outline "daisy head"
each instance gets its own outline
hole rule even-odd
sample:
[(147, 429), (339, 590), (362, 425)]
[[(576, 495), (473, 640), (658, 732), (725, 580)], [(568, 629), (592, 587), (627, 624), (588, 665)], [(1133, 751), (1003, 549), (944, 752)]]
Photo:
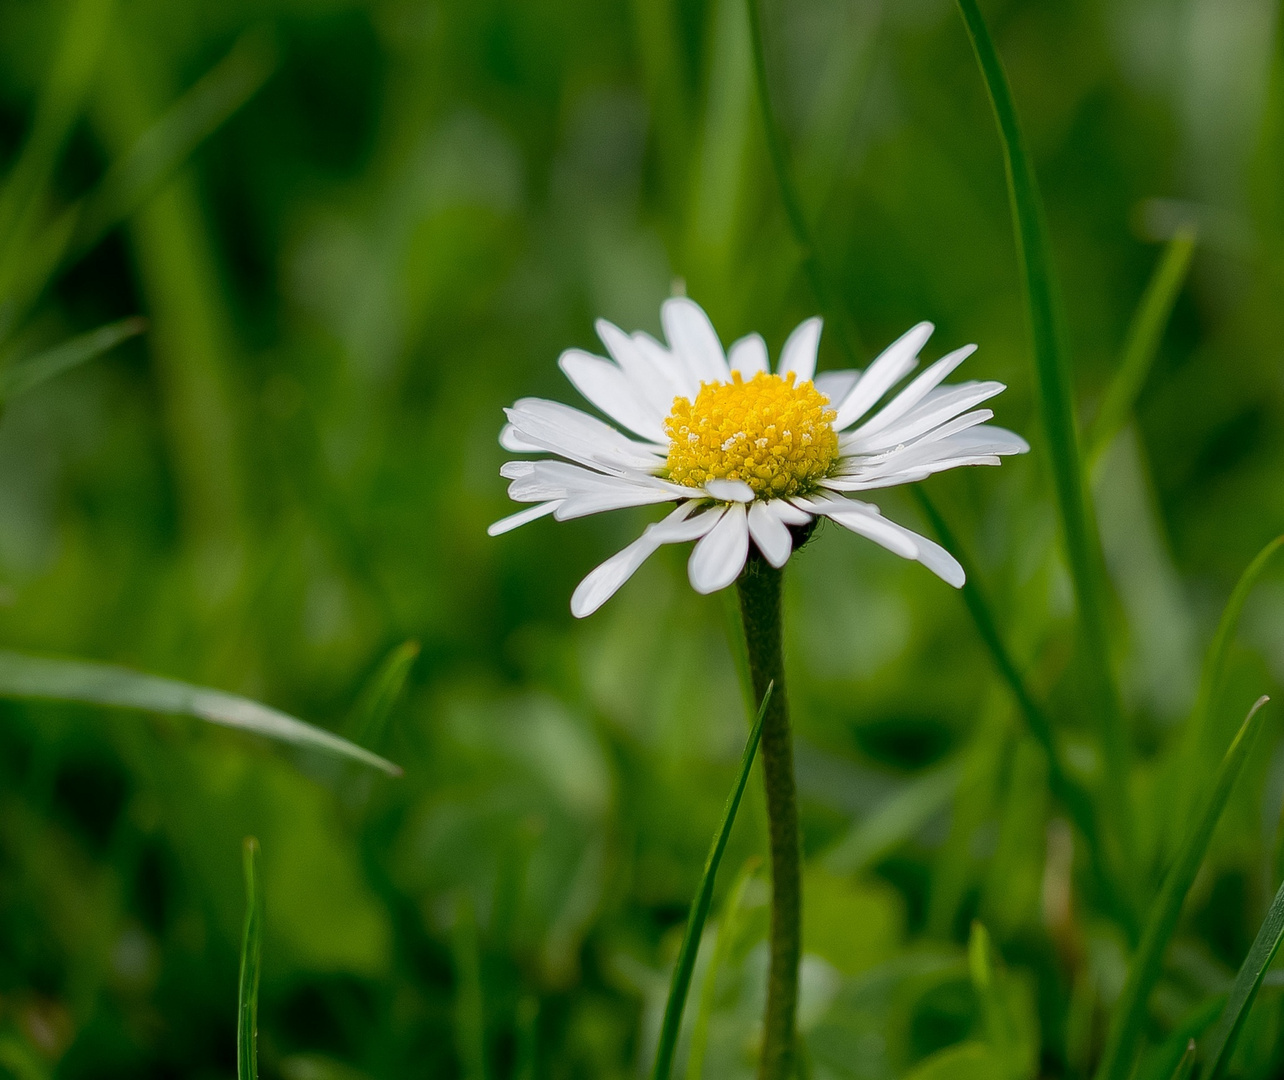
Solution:
[(677, 503), (670, 514), (589, 574), (572, 595), (572, 612), (582, 618), (602, 606), (661, 544), (696, 541), (689, 563), (690, 584), (700, 593), (711, 593), (735, 582), (754, 548), (772, 566), (781, 568), (817, 519), (826, 517), (908, 559), (917, 560), (954, 587), (965, 580), (959, 563), (939, 545), (883, 517), (878, 507), (851, 494), (922, 480), (935, 472), (965, 465), (998, 464), (1001, 456), (1029, 450), (1023, 438), (987, 423), (994, 413), (978, 405), (1005, 389), (997, 382), (942, 383), (976, 348), (961, 348), (936, 361), (877, 409), (891, 390), (914, 369), (933, 326), (922, 322), (891, 344), (865, 371), (814, 372), (822, 322), (814, 317), (799, 325), (786, 341), (773, 373), (763, 338), (751, 333), (725, 351), (705, 312), (689, 298), (671, 298), (660, 309), (667, 345), (639, 331), (629, 335), (602, 319), (596, 327), (611, 360), (572, 349), (562, 354), (559, 366), (582, 395), (614, 424), (558, 402), (527, 398), (509, 408), (499, 442), (509, 452), (554, 456), (510, 461), (501, 468), (512, 500), (533, 505), (489, 527), (494, 536), (549, 514), (561, 521), (630, 506)]

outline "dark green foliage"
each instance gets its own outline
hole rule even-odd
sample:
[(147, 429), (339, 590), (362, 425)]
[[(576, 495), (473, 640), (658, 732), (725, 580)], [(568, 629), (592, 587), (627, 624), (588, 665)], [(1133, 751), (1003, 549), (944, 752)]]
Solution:
[[(42, 1080), (234, 1075), (245, 907), (237, 859), (246, 835), (262, 839), (263, 928), (258, 1051), (264, 1078), (622, 1080), (651, 1062), (713, 831), (739, 773), (746, 732), (740, 646), (727, 641), (723, 601), (690, 592), (680, 550), (663, 550), (597, 615), (577, 623), (567, 609), (575, 582), (655, 517), (643, 510), (484, 536), (509, 508), (499, 476), (501, 408), (524, 394), (577, 401), (554, 364), (563, 347), (595, 348), (594, 317), (653, 333), (675, 279), (709, 310), (725, 341), (760, 330), (774, 355), (802, 317), (825, 314), (821, 369), (857, 366), (920, 318), (938, 325), (925, 357), (979, 342), (957, 379), (1002, 379), (996, 421), (1031, 438), (1031, 456), (868, 497), (966, 557), (970, 586), (960, 598), (927, 573), (828, 526), (787, 567), (783, 631), (795, 747), (804, 903), (800, 1066), (815, 1080), (1084, 1077), (1096, 1071), (1131, 968), (1150, 985), (1125, 997), (1138, 1078), (1274, 1076), (1284, 1067), (1282, 982), (1270, 966), (1284, 838), (1279, 710), (1269, 707), (1187, 889), (1162, 891), (1245, 711), (1284, 677), (1284, 562), (1262, 546), (1284, 531), (1284, 26), (1271, 4), (1010, 1), (952, 5), (854, 0), (668, 2), (317, 0), (266, 3), (54, 0), (0, 11), (0, 636), (12, 693), (0, 701), (0, 1077)], [(749, 1078), (761, 1014), (770, 885), (762, 785), (749, 782), (711, 895), (672, 1069), (689, 1080)], [(264, 702), (405, 767), (401, 779), (184, 717), (208, 686), (222, 703)], [(13, 657), (79, 657), (67, 668), (14, 666)], [(1135, 952), (1158, 901), (1166, 931)]]

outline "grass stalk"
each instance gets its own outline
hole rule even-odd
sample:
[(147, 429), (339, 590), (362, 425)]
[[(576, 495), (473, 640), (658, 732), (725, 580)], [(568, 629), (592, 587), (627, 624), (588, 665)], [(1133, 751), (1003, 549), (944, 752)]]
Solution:
[(1119, 879), (1131, 877), (1134, 834), (1128, 788), (1129, 745), (1110, 661), (1104, 585), (1104, 562), (1084, 481), (1065, 336), (1042, 202), (1033, 167), (1026, 149), (1006, 73), (975, 0), (957, 0), (996, 117), (1003, 153), (1032, 345), (1040, 411), (1053, 474), (1060, 525), (1077, 607), (1080, 645), (1088, 669), (1091, 706), (1097, 718), (1106, 765), (1102, 801), (1115, 828)]
[(261, 964), (263, 912), (263, 902), (258, 870), (260, 848), (258, 840), (252, 836), (244, 839), (243, 860), (246, 897), (246, 910), (240, 962), (238, 993), (237, 1054), (237, 1080), (258, 1080), (257, 1053), (257, 1014)]

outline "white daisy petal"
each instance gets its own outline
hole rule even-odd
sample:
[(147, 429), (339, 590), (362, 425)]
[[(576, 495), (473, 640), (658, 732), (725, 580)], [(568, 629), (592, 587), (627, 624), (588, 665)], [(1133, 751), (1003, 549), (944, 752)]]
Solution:
[(700, 380), (687, 363), (645, 332), (638, 331), (630, 336), (635, 348), (649, 363), (667, 372), (668, 376), (676, 388), (674, 396), (683, 396), (692, 401), (699, 392)]
[(512, 424), (508, 422), (501, 430), (499, 441), (502, 448), (512, 453), (535, 453), (543, 451), (545, 447), (525, 439), (521, 434)]
[(533, 462), (509, 462), (501, 470), (501, 474), (511, 479), (509, 494), (515, 501), (530, 502), (558, 499), (567, 500), (583, 496), (616, 498), (615, 493), (649, 492), (653, 497), (641, 498), (640, 502), (627, 501), (620, 505), (638, 505), (690, 497), (690, 489), (644, 474), (621, 475), (600, 473), (569, 462), (554, 460), (541, 460)]
[(852, 432), (852, 438), (868, 437), (879, 431), (883, 430), (902, 417), (917, 405), (965, 360), (977, 350), (974, 344), (954, 351), (939, 360), (918, 376), (887, 405), (861, 427)]
[(841, 402), (850, 392), (855, 385), (861, 374), (860, 370), (850, 369), (823, 372), (814, 376), (813, 383), (816, 389), (828, 399), (831, 404)]
[(617, 471), (628, 469), (651, 471), (662, 466), (663, 460), (657, 449), (634, 441), (604, 422), (581, 411), (557, 402), (533, 398), (521, 399), (505, 412), (520, 439), (543, 450), (592, 467)]
[(663, 442), (667, 440), (663, 424), (667, 411), (658, 412), (648, 402), (646, 397), (621, 368), (608, 361), (577, 349), (565, 350), (559, 359), (559, 365), (567, 377), (586, 399), (611, 418), (651, 442)]
[(710, 496), (721, 501), (750, 503), (756, 498), (753, 489), (746, 483), (740, 480), (724, 479), (712, 479), (705, 482), (704, 489)]
[(686, 297), (671, 297), (664, 302), (661, 309), (661, 321), (671, 349), (678, 358), (683, 361), (699, 382), (726, 382), (730, 380), (730, 373), (720, 341), (708, 317), (701, 307)]
[(718, 514), (702, 514), (692, 520), (688, 518), (697, 505), (697, 501), (689, 501), (679, 506), (661, 522), (650, 525), (639, 538), (604, 562), (586, 576), (576, 589), (571, 600), (572, 614), (581, 619), (594, 612), (620, 588), (662, 544), (700, 538), (717, 522)]
[(497, 521), (488, 527), (487, 532), (490, 536), (498, 536), (513, 530), (523, 525), (553, 513), (559, 504), (556, 500), (530, 507)]
[(764, 501), (758, 500), (749, 506), (747, 523), (750, 535), (760, 552), (773, 567), (782, 568), (788, 560), (793, 548), (793, 540), (788, 528), (777, 511), (773, 509), (781, 500)]
[(786, 525), (804, 525), (811, 521), (814, 515), (796, 504), (798, 500), (775, 499), (770, 501), (770, 505), (774, 514)]
[(752, 379), (756, 374), (769, 372), (768, 352), (764, 339), (756, 332), (734, 341), (728, 352), (728, 363), (732, 372), (738, 372), (746, 382)]
[(688, 574), (691, 585), (698, 593), (707, 594), (720, 590), (733, 582), (742, 570), (748, 554), (748, 539), (747, 514), (743, 504), (733, 503), (728, 506), (719, 521), (696, 545), (688, 564)]
[(919, 562), (947, 583), (956, 588), (961, 587), (965, 580), (964, 571), (956, 559), (937, 543), (883, 517), (877, 507), (846, 498), (813, 499), (814, 512), (823, 514), (852, 531), (870, 539), (896, 554)]
[(690, 386), (680, 375), (678, 363), (661, 345), (641, 334), (654, 348), (647, 347), (606, 320), (600, 319), (594, 324), (599, 337), (612, 357), (631, 382), (646, 399), (651, 408), (663, 419), (671, 410), (675, 397), (686, 394)]
[(814, 317), (806, 320), (794, 329), (784, 344), (777, 373), (783, 377), (792, 372), (796, 375), (796, 385), (811, 380), (814, 375), (822, 326), (822, 318)]
[(916, 365), (918, 354), (935, 328), (931, 322), (921, 322), (892, 343), (865, 371), (838, 407), (833, 429), (841, 432), (859, 419), (882, 398), (884, 394)]
[(844, 454), (851, 452), (870, 452), (909, 443), (936, 427), (1003, 391), (1004, 384), (996, 382), (975, 382), (958, 384), (950, 387), (944, 393), (932, 395), (894, 423), (868, 436), (853, 432), (841, 437), (840, 448)]

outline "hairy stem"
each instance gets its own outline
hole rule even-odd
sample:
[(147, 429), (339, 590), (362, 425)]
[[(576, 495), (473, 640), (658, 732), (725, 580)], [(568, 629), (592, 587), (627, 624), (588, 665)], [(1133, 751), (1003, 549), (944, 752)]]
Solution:
[(768, 989), (759, 1080), (791, 1080), (794, 1058), (794, 1032), (801, 947), (801, 897), (799, 832), (792, 755), (792, 741), (783, 666), (781, 602), (782, 574), (754, 552), (737, 584), (755, 697), (761, 698), (774, 682), (774, 690), (763, 721), (760, 749), (765, 785), (771, 857), (772, 903)]

